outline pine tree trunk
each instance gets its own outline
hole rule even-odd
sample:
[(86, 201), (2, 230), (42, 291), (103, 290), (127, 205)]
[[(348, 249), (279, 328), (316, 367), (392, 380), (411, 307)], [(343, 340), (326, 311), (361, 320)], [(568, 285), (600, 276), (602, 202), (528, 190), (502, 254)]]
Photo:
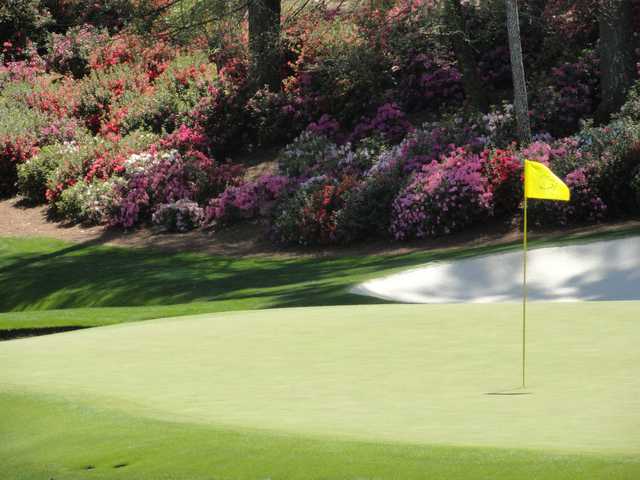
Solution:
[(517, 0), (506, 0), (507, 25), (514, 92), (514, 106), (519, 140), (522, 145), (528, 145), (531, 141), (531, 131), (528, 110), (528, 104), (525, 73), (523, 63)]
[(600, 34), (600, 68), (602, 99), (597, 116), (600, 121), (607, 121), (611, 114), (617, 111), (624, 103), (629, 89), (633, 82), (635, 75), (635, 68), (633, 56), (633, 32), (631, 0), (600, 0), (599, 26)]
[(467, 31), (461, 5), (459, 0), (446, 0), (445, 7), (445, 18), (451, 39), (451, 43), (462, 75), (462, 80), (465, 96), (474, 109), (484, 112), (488, 111), (488, 100), (485, 89), (480, 80), (476, 58), (472, 48), (467, 39)]
[(267, 86), (273, 91), (278, 91), (281, 85), (280, 62), (280, 32), (281, 0), (250, 0), (248, 8), (249, 24), (249, 43), (251, 59), (250, 71), (251, 79), (257, 89)]

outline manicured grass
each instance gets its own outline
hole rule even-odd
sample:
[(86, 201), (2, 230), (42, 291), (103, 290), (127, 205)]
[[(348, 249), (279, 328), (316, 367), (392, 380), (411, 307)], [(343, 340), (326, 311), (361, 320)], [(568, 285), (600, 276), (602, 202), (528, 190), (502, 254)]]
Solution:
[(0, 477), (4, 479), (37, 480), (45, 479), (68, 480), (107, 479), (140, 480), (181, 480), (244, 479), (303, 480), (382, 479), (511, 480), (515, 478), (545, 480), (636, 480), (640, 475), (640, 462), (629, 455), (573, 454), (527, 450), (413, 445), (393, 443), (352, 441), (219, 428), (192, 424), (147, 419), (111, 410), (40, 396), (0, 393), (0, 439)]
[(368, 440), (585, 451), (640, 453), (640, 377), (636, 374), (640, 356), (634, 340), (640, 335), (639, 302), (596, 302), (572, 304), (536, 304), (531, 306), (528, 350), (530, 395), (491, 395), (518, 387), (520, 379), (520, 326), (518, 305), (394, 305), (327, 307), (234, 312), (134, 323), (0, 343), (0, 384), (5, 390), (49, 394), (164, 420), (335, 436)]
[[(66, 243), (45, 239), (0, 239), (0, 330), (74, 326), (97, 326), (172, 316), (179, 317), (0, 343), (0, 478), (33, 479), (311, 479), (527, 479), (640, 479), (640, 381), (637, 372), (640, 356), (633, 340), (640, 334), (640, 302), (531, 304), (529, 326), (529, 388), (524, 392), (518, 389), (520, 374), (520, 326), (518, 305), (389, 305), (287, 309), (277, 307), (363, 303), (375, 301), (347, 293), (351, 284), (415, 265), (520, 248), (518, 243), (468, 249), (435, 250), (404, 255), (309, 259), (238, 259)], [(632, 230), (608, 234), (548, 239), (533, 246), (589, 241), (639, 233)]]
[(133, 323), (0, 343), (0, 459), (0, 478), (125, 478), (138, 479), (263, 478), (308, 479), (319, 478), (574, 479), (634, 479), (640, 477), (640, 377), (636, 374), (640, 358), (634, 339), (640, 335), (639, 302), (597, 302), (574, 304), (536, 304), (531, 307), (529, 335), (529, 386), (526, 395), (493, 395), (497, 393), (518, 393), (520, 369), (518, 305), (385, 305), (234, 312)]
[[(348, 288), (355, 283), (416, 265), (436, 261), (446, 261), (521, 248), (518, 243), (470, 248), (455, 248), (425, 251), (402, 255), (283, 259), (267, 258), (226, 258), (194, 253), (169, 253), (147, 249), (131, 249), (100, 246), (91, 243), (73, 244), (43, 238), (0, 238), (0, 313), (0, 330), (71, 326), (93, 326), (162, 317), (224, 311), (282, 307), (376, 303), (381, 301), (348, 293)], [(532, 247), (593, 240), (639, 234), (640, 230), (635, 228), (605, 234), (553, 236), (532, 242)]]

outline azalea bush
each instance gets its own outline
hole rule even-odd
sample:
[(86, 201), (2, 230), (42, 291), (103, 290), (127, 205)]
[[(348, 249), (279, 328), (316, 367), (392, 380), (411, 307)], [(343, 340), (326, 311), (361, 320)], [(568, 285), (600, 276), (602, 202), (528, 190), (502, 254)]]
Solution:
[(391, 229), (394, 238), (401, 240), (437, 236), (459, 231), (490, 216), (493, 212), (492, 191), (489, 181), (482, 174), (483, 162), (481, 157), (462, 148), (458, 148), (444, 158), (442, 163), (434, 162), (424, 166), (398, 195), (393, 202)]
[(117, 187), (122, 185), (121, 178), (115, 177), (106, 181), (96, 180), (89, 182), (81, 181), (74, 183), (60, 193), (50, 205), (50, 212), (52, 216), (66, 220), (73, 223), (81, 223), (91, 225), (104, 224), (109, 222), (113, 215), (117, 214), (119, 197), (117, 193)]
[[(75, 115), (79, 99), (80, 92), (74, 80), (70, 78), (61, 78), (55, 74), (39, 76), (37, 79), (23, 83), (26, 87), (21, 98), (17, 99), (17, 103), (25, 106), (31, 110), (46, 117), (47, 121), (42, 126), (37, 125), (39, 131), (44, 127), (49, 127), (54, 130), (64, 124), (70, 125), (79, 123)], [(14, 82), (13, 87), (17, 87), (22, 84)], [(73, 132), (69, 132), (72, 137)]]
[(434, 56), (432, 52), (417, 52), (415, 50), (409, 53), (408, 61), (402, 66), (397, 66), (394, 72), (398, 78), (399, 88), (399, 96), (408, 109), (415, 110), (422, 108), (438, 109), (448, 106), (461, 104), (463, 99), (462, 76), (451, 58)]
[(124, 35), (115, 35), (93, 52), (90, 58), (90, 66), (92, 71), (97, 71), (108, 70), (114, 66), (133, 63), (137, 49), (138, 51), (139, 41), (134, 36)]
[(571, 192), (571, 198), (569, 202), (553, 202), (531, 199), (529, 201), (530, 215), (532, 223), (538, 227), (547, 228), (554, 226), (564, 226), (586, 224), (591, 224), (603, 221), (606, 217), (607, 211), (607, 206), (597, 192), (597, 187), (594, 181), (596, 175), (591, 167), (583, 167), (570, 172), (564, 179)]
[(248, 181), (236, 186), (230, 186), (219, 196), (213, 199), (209, 204), (206, 210), (206, 223), (217, 228), (244, 220), (269, 216), (276, 203), (285, 192), (291, 181), (289, 177), (278, 175), (264, 175), (253, 181)]
[(634, 173), (640, 164), (640, 125), (626, 120), (619, 120), (602, 127), (588, 128), (582, 131), (578, 137), (580, 153), (583, 158), (589, 160), (593, 165), (597, 192), (607, 206), (610, 216), (623, 216), (628, 215), (636, 211), (637, 205), (630, 183)]
[(571, 192), (571, 199), (564, 209), (565, 223), (575, 223), (590, 224), (599, 222), (605, 219), (607, 212), (607, 206), (599, 195), (593, 182), (593, 171), (587, 167), (577, 169), (567, 175), (565, 181)]
[(541, 81), (543, 85), (537, 86), (532, 104), (532, 120), (535, 126), (559, 136), (570, 134), (578, 129), (580, 120), (591, 117), (594, 113), (599, 103), (599, 59), (595, 51), (585, 51), (580, 59), (573, 63), (567, 62), (552, 68), (550, 77), (547, 73)]
[(386, 103), (377, 109), (375, 116), (373, 118), (365, 117), (355, 126), (350, 138), (351, 142), (356, 142), (366, 137), (376, 136), (389, 143), (394, 144), (399, 143), (413, 128), (400, 108), (394, 103)]
[(634, 122), (640, 122), (640, 82), (636, 82), (630, 90), (627, 99), (625, 103), (622, 107), (617, 117), (621, 119), (627, 119)]
[(83, 0), (67, 0), (63, 1), (43, 0), (41, 3), (47, 7), (55, 22), (63, 26), (89, 24), (102, 28), (106, 28), (111, 32), (115, 32), (121, 29), (135, 19), (136, 7), (137, 3), (130, 0), (94, 0), (89, 3)]
[[(141, 128), (146, 128), (158, 133), (165, 131), (170, 132), (177, 128), (180, 124), (190, 123), (191, 113), (202, 99), (207, 97), (216, 77), (215, 72), (204, 54), (187, 54), (177, 56), (163, 67), (163, 71), (153, 80), (152, 85), (142, 90), (142, 94), (135, 90), (128, 90), (123, 93), (121, 108), (125, 109), (120, 122), (120, 130), (129, 131)], [(194, 127), (199, 128), (198, 122), (193, 122)]]
[(439, 8), (433, 1), (397, 1), (388, 10), (360, 11), (353, 14), (354, 20), (360, 34), (366, 41), (371, 50), (386, 58), (391, 71), (393, 98), (404, 111), (426, 110), (436, 112), (461, 105), (463, 99), (462, 78), (452, 54), (446, 43), (437, 40)]
[(132, 155), (124, 161), (122, 176), (125, 180), (122, 184), (118, 185), (117, 192), (119, 199), (117, 211), (111, 221), (115, 225), (129, 228), (149, 219), (155, 207), (161, 204), (171, 203), (183, 199), (192, 200), (196, 194), (195, 166), (190, 165), (176, 150), (165, 152), (148, 152)]
[(32, 204), (40, 204), (46, 202), (46, 193), (49, 180), (57, 169), (61, 167), (63, 160), (66, 155), (74, 150), (74, 146), (69, 143), (65, 144), (54, 144), (43, 147), (35, 156), (22, 162), (17, 168), (17, 188), (19, 193)]
[(38, 149), (33, 139), (28, 136), (20, 137), (0, 136), (0, 198), (11, 196), (15, 194), (17, 190), (16, 181), (17, 183), (17, 173), (18, 165), (24, 162), (37, 153)]
[(317, 134), (310, 130), (304, 132), (298, 137), (281, 152), (278, 158), (280, 168), (284, 174), (296, 177), (305, 175), (308, 176), (313, 175), (321, 171), (326, 172), (336, 169), (341, 158), (347, 149), (342, 148), (325, 136)]
[(340, 179), (323, 176), (317, 176), (304, 181), (293, 194), (282, 201), (277, 207), (272, 221), (271, 232), (272, 237), (277, 243), (303, 245), (322, 245), (336, 243), (338, 239), (337, 226), (339, 212), (344, 206), (347, 193), (353, 188), (356, 181), (351, 177), (344, 177)]
[(34, 82), (38, 76), (46, 73), (46, 63), (33, 44), (28, 42), (26, 48), (18, 48), (19, 54), (15, 55), (10, 52), (14, 51), (14, 45), (10, 42), (5, 42), (0, 52), (0, 86), (5, 86), (11, 82), (19, 81), (22, 82)]
[(464, 147), (471, 151), (478, 153), (483, 150), (489, 141), (480, 119), (467, 119), (461, 116), (445, 117), (440, 121), (424, 123), (421, 127), (409, 133), (400, 145), (401, 152), (404, 159), (404, 167), (407, 172), (418, 170), (424, 165), (440, 159), (442, 155), (447, 155), (459, 147)]
[(49, 43), (49, 52), (47, 56), (47, 63), (50, 69), (63, 74), (70, 74), (77, 78), (81, 78), (89, 72), (89, 62), (91, 53), (103, 43), (108, 40), (108, 35), (91, 25), (83, 25), (71, 28), (64, 34), (52, 33)]
[(55, 202), (61, 193), (68, 187), (81, 181), (91, 182), (95, 179), (106, 180), (115, 174), (123, 173), (125, 160), (129, 155), (146, 150), (156, 139), (155, 135), (142, 131), (137, 131), (117, 140), (100, 137), (95, 137), (89, 134), (80, 135), (75, 141), (67, 142), (60, 145), (54, 145), (45, 153), (49, 156), (55, 157), (56, 169), (48, 174), (45, 196), (48, 202), (54, 204), (52, 207), (55, 211)]
[(76, 111), (76, 115), (84, 120), (86, 127), (95, 134), (100, 133), (105, 134), (110, 133), (119, 134), (121, 124), (126, 117), (127, 107), (127, 96), (132, 95), (144, 95), (150, 87), (144, 76), (144, 71), (138, 66), (133, 66), (125, 64), (114, 67), (107, 71), (92, 71), (80, 84), (80, 99)]
[(495, 107), (488, 113), (482, 116), (481, 128), (488, 143), (495, 147), (502, 148), (506, 148), (517, 139), (516, 123), (513, 105), (505, 102), (499, 107)]
[(159, 205), (153, 214), (152, 219), (154, 224), (164, 227), (166, 231), (183, 233), (200, 226), (204, 218), (204, 210), (195, 202), (184, 199), (171, 203)]
[(3, 98), (0, 95), (0, 197), (10, 196), (16, 193), (17, 167), (37, 153), (39, 144), (35, 129), (40, 128), (46, 124), (46, 116), (38, 112), (34, 112), (23, 105), (2, 102)]
[(335, 239), (337, 243), (346, 244), (373, 238), (382, 238), (389, 237), (393, 202), (405, 180), (400, 149), (396, 148), (381, 152), (375, 162), (365, 173), (359, 181), (354, 183), (350, 189), (345, 193), (344, 206), (337, 212), (336, 221)]
[[(627, 102), (611, 123), (596, 126), (590, 121), (600, 101), (597, 22), (582, 17), (595, 5), (591, 0), (570, 5), (562, 1), (521, 4), (524, 57), (531, 70), (529, 84), (533, 141), (527, 146), (518, 145), (512, 93), (503, 4), (498, 0), (481, 3), (463, 2), (461, 12), (478, 61), (478, 73), (492, 106), (482, 114), (470, 110), (450, 36), (442, 27), (442, 8), (430, 0), (398, 1), (383, 5), (349, 7), (319, 4), (282, 19), (280, 86), (255, 85), (251, 78), (248, 22), (221, 21), (208, 30), (174, 33), (175, 18), (147, 15), (164, 1), (103, 0), (46, 2), (15, 2), (0, 9), (0, 196), (20, 194), (32, 203), (47, 203), (51, 214), (67, 220), (130, 228), (153, 223), (173, 232), (204, 226), (217, 229), (246, 220), (268, 224), (275, 241), (296, 244), (346, 244), (372, 238), (410, 239), (450, 234), (493, 217), (506, 223), (518, 217), (522, 196), (522, 160), (531, 159), (548, 165), (572, 188), (572, 202), (531, 202), (533, 223), (559, 225), (594, 222), (637, 214), (640, 208), (640, 86), (632, 88)], [(273, 150), (275, 163), (269, 174), (246, 179), (247, 167)]]
[(289, 141), (298, 135), (309, 122), (305, 112), (295, 105), (295, 100), (285, 93), (275, 93), (265, 88), (256, 91), (246, 102), (247, 122), (253, 129), (250, 136), (251, 142), (249, 148), (266, 147), (274, 145), (280, 145)]
[(46, 36), (46, 28), (51, 22), (51, 17), (50, 13), (42, 4), (40, 0), (22, 0), (20, 1), (9, 1), (3, 2), (0, 6), (0, 45), (4, 44), (11, 48), (13, 52), (19, 51), (29, 40), (38, 41), (42, 41)]
[(52, 118), (48, 124), (41, 127), (38, 133), (38, 136), (41, 144), (48, 145), (58, 143), (70, 142), (76, 140), (81, 137), (86, 136), (88, 132), (84, 129), (79, 120), (73, 117), (61, 116), (63, 117)]
[(163, 150), (175, 150), (195, 168), (191, 167), (191, 173), (195, 181), (197, 193), (196, 200), (203, 203), (218, 195), (229, 186), (235, 186), (239, 184), (246, 170), (244, 165), (227, 161), (223, 162), (216, 161), (212, 156), (211, 151), (207, 137), (200, 130), (183, 125), (173, 132), (161, 138), (155, 148)]
[(39, 149), (48, 144), (74, 137), (76, 133), (77, 124), (45, 99), (49, 97), (49, 92), (50, 79), (41, 77), (32, 83), (22, 78), (14, 78), (5, 85), (0, 92), (0, 196), (10, 196), (16, 193), (17, 170), (20, 165), (38, 153)]
[[(513, 215), (516, 211), (523, 197), (522, 174), (522, 161), (514, 150), (495, 149), (483, 151), (481, 155), (482, 163), (482, 174), (487, 178), (491, 188), (494, 214), (499, 217)], [(526, 151), (523, 156), (529, 159), (534, 159), (527, 156)]]
[(388, 59), (379, 51), (371, 49), (352, 29), (342, 33), (351, 37), (348, 41), (333, 41), (324, 48), (331, 49), (315, 60), (313, 68), (305, 70), (299, 80), (296, 93), (303, 98), (304, 107), (310, 116), (326, 113), (337, 119), (343, 125), (352, 126), (372, 109), (383, 103), (385, 91), (393, 86), (394, 82), (390, 65)]
[(316, 135), (325, 137), (337, 143), (341, 143), (342, 133), (340, 123), (330, 115), (324, 114), (316, 121), (312, 122), (308, 125), (306, 130)]
[(613, 121), (607, 125), (600, 127), (588, 125), (575, 136), (561, 139), (550, 144), (543, 142), (536, 142), (524, 151), (526, 158), (531, 158), (549, 165), (565, 182), (571, 190), (571, 202), (532, 202), (532, 214), (533, 222), (539, 225), (565, 225), (594, 223), (610, 218), (623, 217), (636, 214), (639, 203), (633, 185), (634, 174), (640, 166), (640, 127), (627, 119)]
[(247, 124), (247, 112), (245, 106), (247, 98), (245, 89), (229, 88), (225, 85), (209, 85), (205, 95), (200, 98), (195, 106), (187, 115), (187, 123), (201, 129), (207, 137), (214, 151), (214, 155), (219, 158), (226, 158), (231, 154), (240, 150), (249, 143)]

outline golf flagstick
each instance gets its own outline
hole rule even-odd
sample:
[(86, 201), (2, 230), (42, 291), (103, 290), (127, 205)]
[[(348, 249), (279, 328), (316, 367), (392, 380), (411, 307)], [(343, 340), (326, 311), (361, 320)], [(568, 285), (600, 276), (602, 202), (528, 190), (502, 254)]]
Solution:
[(570, 191), (566, 184), (559, 178), (545, 165), (541, 163), (525, 159), (523, 163), (524, 218), (523, 235), (523, 293), (522, 316), (522, 388), (526, 388), (526, 311), (528, 295), (527, 278), (527, 206), (528, 198), (565, 201), (570, 201)]
[(524, 195), (524, 224), (523, 228), (524, 232), (523, 239), (523, 286), (522, 291), (523, 295), (522, 312), (522, 388), (524, 389), (526, 385), (526, 377), (525, 373), (526, 363), (526, 308), (528, 291), (527, 290), (527, 195), (526, 168), (524, 168), (523, 178), (524, 188), (523, 187)]

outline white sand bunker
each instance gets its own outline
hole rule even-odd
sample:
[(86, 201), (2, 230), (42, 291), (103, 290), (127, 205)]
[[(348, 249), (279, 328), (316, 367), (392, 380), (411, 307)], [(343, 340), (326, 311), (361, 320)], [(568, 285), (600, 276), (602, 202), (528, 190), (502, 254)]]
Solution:
[[(529, 299), (536, 301), (640, 300), (640, 236), (583, 244), (530, 250), (528, 256), (528, 273)], [(508, 302), (522, 301), (522, 251), (485, 256), (447, 263), (432, 264), (389, 276), (369, 281), (352, 288), (353, 293), (394, 301), (411, 303)]]

